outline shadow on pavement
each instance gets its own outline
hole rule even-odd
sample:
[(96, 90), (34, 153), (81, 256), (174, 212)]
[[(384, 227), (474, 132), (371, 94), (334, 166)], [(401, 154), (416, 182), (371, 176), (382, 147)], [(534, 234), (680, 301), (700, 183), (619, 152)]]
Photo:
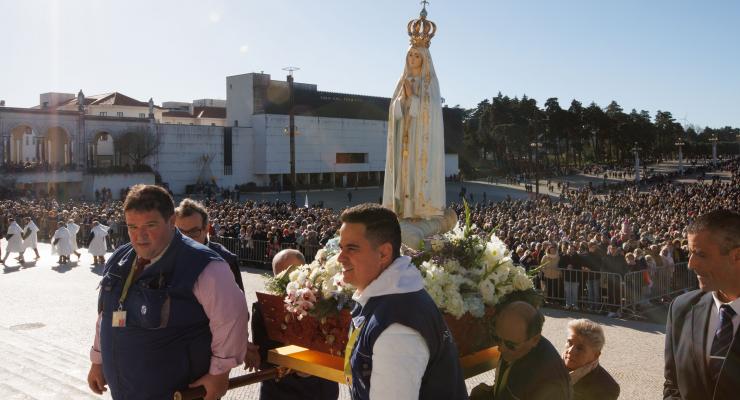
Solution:
[(78, 265), (78, 261), (73, 261), (75, 262), (70, 262), (66, 264), (58, 264), (54, 266), (51, 267), (51, 269), (59, 273), (65, 273), (69, 271), (74, 267)]
[(95, 264), (91, 266), (90, 271), (96, 274), (97, 275), (102, 276), (103, 274), (104, 268), (104, 264)]
[(21, 265), (16, 265), (18, 266), (4, 266), (3, 271), (4, 274), (7, 274), (20, 271), (21, 267)]

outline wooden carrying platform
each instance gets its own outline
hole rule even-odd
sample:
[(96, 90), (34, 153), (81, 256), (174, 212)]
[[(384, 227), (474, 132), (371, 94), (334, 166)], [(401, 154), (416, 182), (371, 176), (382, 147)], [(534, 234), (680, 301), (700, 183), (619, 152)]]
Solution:
[[(346, 383), (343, 368), (343, 358), (293, 345), (289, 345), (268, 351), (268, 361), (273, 364), (299, 372), (319, 377), (342, 384)], [(491, 347), (460, 358), (460, 361), (465, 379), (482, 373), (494, 369), (498, 363), (499, 353), (497, 347)]]

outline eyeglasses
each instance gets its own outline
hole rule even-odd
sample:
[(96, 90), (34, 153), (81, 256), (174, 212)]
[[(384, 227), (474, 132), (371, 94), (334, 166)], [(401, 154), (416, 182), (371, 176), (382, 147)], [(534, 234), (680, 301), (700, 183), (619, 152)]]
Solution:
[(180, 230), (182, 234), (183, 234), (191, 238), (199, 236), (203, 230), (203, 228), (201, 228), (197, 227), (199, 228), (194, 228), (190, 230), (186, 231), (184, 230)]
[(507, 348), (512, 351), (516, 351), (517, 349), (522, 343), (518, 343), (503, 339), (497, 335), (493, 333), (492, 338), (494, 342), (502, 344)]

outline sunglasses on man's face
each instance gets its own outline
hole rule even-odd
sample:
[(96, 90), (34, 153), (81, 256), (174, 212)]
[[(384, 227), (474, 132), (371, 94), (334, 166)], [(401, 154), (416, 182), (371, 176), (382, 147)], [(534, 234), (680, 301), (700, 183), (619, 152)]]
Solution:
[(522, 343), (518, 343), (511, 341), (503, 339), (497, 335), (494, 334), (492, 337), (495, 342), (498, 343), (502, 344), (508, 349), (515, 352)]

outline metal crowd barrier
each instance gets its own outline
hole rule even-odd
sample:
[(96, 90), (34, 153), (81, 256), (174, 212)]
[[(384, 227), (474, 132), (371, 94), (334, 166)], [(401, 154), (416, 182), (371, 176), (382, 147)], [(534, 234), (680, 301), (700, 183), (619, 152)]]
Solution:
[(559, 279), (546, 279), (541, 271), (536, 278), (536, 286), (541, 290), (547, 303), (563, 306), (567, 309), (586, 310), (597, 312), (612, 312), (622, 315), (629, 314), (637, 316), (654, 305), (669, 301), (674, 297), (689, 290), (698, 289), (698, 282), (695, 273), (688, 269), (688, 262), (676, 263), (673, 268), (665, 267), (655, 268), (651, 270), (635, 271), (623, 274), (611, 272), (558, 269)]
[(624, 311), (636, 315), (655, 304), (669, 301), (674, 297), (686, 291), (698, 288), (698, 282), (695, 273), (688, 269), (687, 263), (677, 263), (673, 268), (663, 267), (626, 273), (624, 277), (625, 294)]
[(237, 256), (241, 264), (271, 264), (273, 256), (278, 252), (284, 249), (290, 248), (299, 250), (304, 256), (308, 264), (313, 261), (317, 252), (323, 246), (317, 245), (299, 245), (296, 243), (287, 243), (277, 244), (262, 240), (244, 240), (239, 238), (227, 237), (212, 237), (211, 240), (221, 244)]

